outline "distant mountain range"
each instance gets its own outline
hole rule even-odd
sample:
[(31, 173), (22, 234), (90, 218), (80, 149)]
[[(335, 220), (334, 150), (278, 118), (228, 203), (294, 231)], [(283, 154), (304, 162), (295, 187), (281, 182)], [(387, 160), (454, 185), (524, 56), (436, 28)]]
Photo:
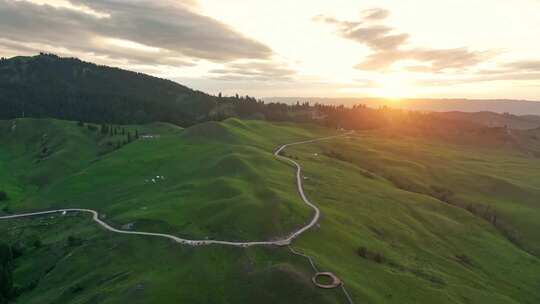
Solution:
[[(506, 126), (516, 129), (535, 129), (540, 127), (540, 102), (507, 100), (407, 99), (398, 102), (372, 98), (266, 98), (267, 105), (252, 97), (244, 96), (226, 97), (214, 96), (188, 88), (175, 82), (121, 69), (98, 65), (73, 58), (62, 58), (52, 54), (42, 54), (32, 57), (15, 57), (8, 59), (0, 59), (0, 120), (20, 117), (51, 118), (99, 123), (138, 124), (160, 121), (186, 126), (210, 120), (220, 120), (228, 117), (257, 118), (272, 120), (304, 121), (312, 119), (318, 110), (307, 105), (290, 107), (285, 105), (308, 101), (313, 105), (317, 103), (322, 104), (348, 105), (363, 104), (372, 108), (379, 108), (383, 106), (421, 111), (440, 112), (441, 119), (449, 119), (467, 121), (486, 126)], [(364, 117), (366, 121), (376, 119), (371, 111)], [(268, 102), (279, 102), (283, 104), (268, 104)]]
[(510, 100), (486, 100), (464, 99), (403, 99), (398, 101), (394, 101), (380, 98), (321, 98), (315, 97), (311, 98), (299, 97), (274, 97), (263, 99), (269, 102), (273, 102), (296, 103), (297, 101), (304, 102), (308, 101), (312, 103), (344, 105), (364, 104), (364, 105), (377, 108), (383, 106), (388, 106), (394, 108), (399, 108), (422, 111), (449, 112), (457, 111), (462, 112), (483, 112), (506, 113), (517, 115), (540, 115), (540, 101)]

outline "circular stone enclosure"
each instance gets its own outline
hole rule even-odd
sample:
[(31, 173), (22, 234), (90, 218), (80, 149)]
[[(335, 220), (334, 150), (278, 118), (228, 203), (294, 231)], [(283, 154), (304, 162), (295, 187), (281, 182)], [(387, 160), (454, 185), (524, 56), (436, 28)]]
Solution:
[[(342, 285), (342, 282), (337, 276), (330, 272), (319, 272), (314, 275), (312, 279), (313, 282), (317, 287), (325, 289), (331, 289), (336, 288)], [(327, 284), (321, 283), (319, 281), (320, 278), (328, 278), (332, 280), (332, 282)]]

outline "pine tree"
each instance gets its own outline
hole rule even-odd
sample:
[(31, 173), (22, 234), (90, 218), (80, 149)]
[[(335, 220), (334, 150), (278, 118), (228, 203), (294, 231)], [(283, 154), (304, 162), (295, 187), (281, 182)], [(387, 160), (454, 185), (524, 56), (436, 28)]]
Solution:
[(109, 130), (111, 128), (106, 124), (102, 124), (101, 127), (101, 134), (105, 135), (109, 134)]
[(6, 192), (4, 191), (0, 191), (0, 201), (3, 201), (8, 199), (8, 196)]
[(13, 269), (12, 265), (13, 261), (13, 253), (12, 249), (8, 244), (0, 243), (0, 303), (6, 303), (8, 298), (13, 295)]

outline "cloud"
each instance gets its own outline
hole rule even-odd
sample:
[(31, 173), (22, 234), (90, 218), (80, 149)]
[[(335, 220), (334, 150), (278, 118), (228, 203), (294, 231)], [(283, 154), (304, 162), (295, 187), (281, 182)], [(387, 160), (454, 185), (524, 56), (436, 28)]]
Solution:
[(503, 67), (509, 70), (520, 71), (525, 71), (540, 72), (540, 60), (523, 60), (521, 61), (517, 61), (504, 64)]
[(417, 85), (424, 86), (445, 86), (460, 85), (487, 82), (496, 82), (501, 81), (506, 82), (510, 81), (525, 82), (536, 82), (540, 81), (540, 72), (527, 71), (497, 70), (490, 70), (488, 71), (480, 71), (465, 77), (448, 77), (436, 79), (431, 79), (419, 80), (415, 82)]
[(135, 64), (140, 65), (162, 65), (178, 67), (194, 66), (196, 63), (188, 57), (180, 57), (173, 55), (169, 52), (164, 50), (159, 51), (159, 53), (137, 52), (123, 48), (110, 45), (105, 46), (97, 45), (90, 49), (82, 49), (80, 50), (33, 42), (22, 42), (5, 39), (0, 38), (0, 54), (6, 57), (22, 55), (27, 55), (31, 56), (43, 51), (51, 52), (60, 56), (67, 57), (86, 57), (89, 53), (93, 54), (94, 60), (99, 58), (100, 64), (119, 66), (123, 66), (126, 62), (131, 65)]
[(312, 20), (316, 22), (327, 23), (327, 24), (337, 26), (340, 30), (344, 30), (348, 28), (353, 28), (362, 24), (361, 22), (351, 21), (345, 21), (339, 20), (333, 17), (321, 14), (312, 18)]
[(517, 61), (500, 64), (500, 68), (491, 70), (482, 70), (478, 71), (478, 78), (487, 81), (507, 80), (511, 81), (515, 81), (540, 80), (540, 60), (520, 60), (522, 61)]
[(410, 35), (406, 34), (392, 34), (393, 29), (385, 26), (380, 26), (359, 27), (352, 28), (342, 31), (341, 35), (346, 38), (362, 43), (373, 49), (385, 51), (390, 50), (394, 50), (407, 41)]
[(487, 77), (478, 78), (478, 80), (487, 81), (494, 81), (503, 80), (507, 81), (536, 80), (540, 80), (540, 72), (536, 72), (534, 73), (507, 73), (495, 75)]
[(394, 50), (395, 51), (389, 51), (375, 52), (367, 56), (367, 58), (363, 61), (354, 66), (356, 69), (363, 70), (382, 70), (387, 69), (395, 62), (399, 61), (402, 57), (402, 53)]
[[(101, 56), (120, 57), (130, 61), (176, 65), (194, 60), (204, 59), (216, 62), (226, 62), (242, 59), (266, 59), (272, 56), (273, 52), (268, 46), (244, 36), (222, 23), (193, 11), (194, 2), (190, 1), (185, 5), (171, 0), (155, 1), (143, 0), (135, 1), (113, 0), (70, 0), (70, 7), (39, 5), (26, 1), (0, 0), (0, 26), (2, 30), (2, 38), (18, 44), (32, 43), (47, 46), (60, 45), (69, 50), (94, 53)], [(107, 43), (107, 37), (127, 42), (123, 45)], [(152, 55), (150, 49), (158, 50)], [(87, 8), (91, 13), (82, 9), (72, 8)], [(136, 48), (137, 45), (146, 47)]]
[(361, 16), (364, 16), (358, 21), (345, 21), (339, 20), (333, 17), (323, 15), (319, 15), (313, 18), (314, 21), (325, 23), (337, 27), (337, 34), (344, 38), (352, 40), (362, 44), (364, 44), (373, 49), (386, 51), (396, 49), (401, 45), (407, 42), (409, 35), (402, 33), (395, 33), (393, 28), (382, 25), (372, 24), (372, 21), (386, 19), (389, 15), (389, 11), (377, 8), (366, 10), (361, 12)]
[(382, 20), (387, 18), (390, 14), (388, 10), (380, 8), (374, 8), (372, 9), (364, 10), (361, 14), (365, 20)]
[(490, 69), (479, 69), (465, 75), (454, 74), (448, 75), (439, 75), (440, 77), (434, 77), (430, 79), (417, 80), (414, 84), (422, 86), (438, 87), (436, 86), (444, 87), (462, 85), (467, 85), (475, 83), (502, 82), (509, 82), (516, 86), (513, 82), (519, 82), (520, 87), (528, 83), (536, 87), (537, 87), (540, 82), (540, 60), (521, 60), (511, 62), (501, 63)]
[(315, 21), (322, 22), (336, 27), (339, 36), (367, 46), (372, 52), (365, 60), (356, 65), (355, 68), (363, 70), (377, 71), (390, 69), (397, 63), (407, 61), (415, 63), (405, 68), (412, 72), (441, 72), (447, 69), (463, 69), (477, 65), (488, 57), (488, 53), (471, 51), (466, 48), (456, 48), (442, 49), (410, 47), (409, 42), (410, 35), (406, 33), (401, 33), (394, 28), (379, 24), (373, 24), (374, 21), (382, 21), (390, 15), (389, 11), (379, 8), (375, 8), (361, 12), (362, 19), (355, 21), (342, 21), (328, 16), (320, 15), (314, 18)]
[(250, 80), (263, 81), (284, 81), (289, 80), (297, 73), (285, 65), (280, 63), (268, 61), (250, 61), (248, 62), (237, 62), (226, 64), (223, 68), (211, 70), (210, 73), (212, 79), (216, 79), (230, 81)]
[(382, 70), (389, 69), (394, 64), (401, 61), (410, 61), (416, 63), (405, 67), (405, 70), (412, 72), (439, 72), (448, 69), (464, 69), (476, 65), (484, 60), (489, 55), (486, 53), (476, 52), (472, 52), (464, 48), (442, 49), (424, 49), (419, 48), (415, 49), (397, 49), (389, 51), (381, 51), (373, 53), (367, 57), (368, 58), (354, 67), (365, 70)]

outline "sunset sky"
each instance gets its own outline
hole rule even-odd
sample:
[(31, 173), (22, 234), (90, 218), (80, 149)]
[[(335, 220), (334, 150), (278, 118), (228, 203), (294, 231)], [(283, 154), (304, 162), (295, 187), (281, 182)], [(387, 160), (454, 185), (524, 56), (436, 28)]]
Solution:
[(182, 1), (106, 0), (0, 0), (0, 56), (31, 55), (43, 51), (151, 74), (173, 80), (210, 93), (247, 94), (259, 97), (281, 96), (360, 97), (393, 97), (505, 98), (540, 100), (540, 0), (460, 0), (444, 1), (422, 0), (407, 1), (309, 0), (186, 0)]

